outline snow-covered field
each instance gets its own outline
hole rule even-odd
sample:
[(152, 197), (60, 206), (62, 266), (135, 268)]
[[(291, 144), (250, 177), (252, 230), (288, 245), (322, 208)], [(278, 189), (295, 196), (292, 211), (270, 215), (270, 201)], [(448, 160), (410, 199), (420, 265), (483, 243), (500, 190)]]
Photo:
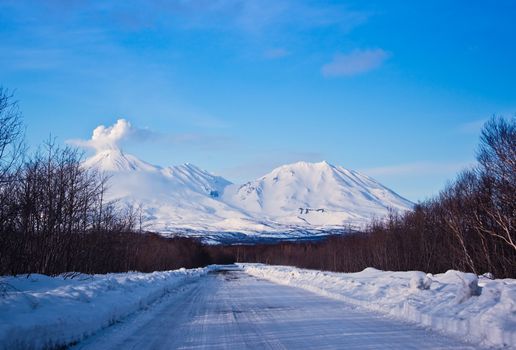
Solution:
[(0, 301), (0, 349), (37, 349), (76, 344), (76, 349), (108, 349), (129, 348), (148, 349), (193, 348), (200, 349), (223, 348), (352, 348), (471, 349), (479, 347), (516, 348), (516, 279), (492, 280), (454, 271), (432, 276), (421, 272), (387, 272), (370, 268), (358, 273), (334, 273), (258, 264), (243, 264), (239, 266), (213, 266), (202, 269), (147, 273), (130, 273), (99, 275), (80, 275), (70, 278), (37, 275), (2, 278)]
[(115, 323), (128, 315), (146, 307), (166, 294), (208, 272), (210, 268), (187, 270), (183, 269), (172, 271), (148, 273), (124, 273), (100, 275), (78, 275), (73, 278), (55, 277), (34, 274), (29, 276), (7, 277), (0, 278), (0, 349), (30, 349), (51, 348), (57, 345), (74, 343), (99, 330)]
[(358, 273), (331, 273), (284, 266), (273, 266), (257, 264), (243, 264), (244, 272), (280, 284), (303, 288), (312, 292), (393, 316), (398, 319), (414, 322), (445, 333), (487, 346), (494, 346), (516, 348), (516, 279), (493, 280), (471, 274), (451, 270), (443, 274), (432, 275), (417, 271), (399, 272), (382, 271), (370, 268)]

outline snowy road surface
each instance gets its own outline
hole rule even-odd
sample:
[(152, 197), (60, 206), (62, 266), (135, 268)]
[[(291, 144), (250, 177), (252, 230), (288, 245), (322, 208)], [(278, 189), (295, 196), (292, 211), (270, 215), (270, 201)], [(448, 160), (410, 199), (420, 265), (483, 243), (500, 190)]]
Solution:
[(279, 285), (252, 277), (239, 270), (212, 272), (178, 289), (144, 311), (134, 315), (77, 344), (73, 349), (285, 349), (474, 349), (475, 347), (407, 323), (403, 323), (359, 309), (344, 303), (316, 295), (301, 289)]

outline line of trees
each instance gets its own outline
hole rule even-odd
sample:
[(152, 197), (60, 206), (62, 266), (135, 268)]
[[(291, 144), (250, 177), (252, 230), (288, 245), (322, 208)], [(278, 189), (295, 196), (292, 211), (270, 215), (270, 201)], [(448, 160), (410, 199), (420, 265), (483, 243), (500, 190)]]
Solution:
[(108, 179), (101, 173), (81, 166), (81, 154), (72, 147), (59, 148), (51, 139), (35, 153), (29, 154), (24, 144), (24, 128), (18, 106), (9, 92), (0, 87), (0, 274), (42, 273), (52, 275), (72, 271), (88, 273), (120, 272), (130, 270), (149, 271), (203, 266), (210, 263), (259, 262), (347, 272), (359, 271), (367, 267), (389, 270), (421, 270), (435, 273), (453, 269), (478, 273), (491, 272), (497, 277), (516, 277), (516, 119), (493, 118), (483, 127), (477, 156), (478, 164), (474, 168), (464, 171), (437, 196), (415, 206), (414, 210), (400, 215), (393, 213), (385, 220), (373, 222), (363, 232), (334, 236), (318, 243), (283, 243), (272, 245), (232, 246), (204, 246), (195, 240), (184, 238), (169, 239), (155, 234), (142, 232), (141, 212), (131, 207), (124, 208), (105, 201)]
[(107, 177), (93, 169), (85, 169), (81, 164), (81, 153), (76, 149), (69, 147), (59, 148), (51, 139), (33, 154), (29, 154), (24, 144), (24, 128), (21, 115), (16, 102), (7, 90), (0, 88), (0, 274), (40, 273), (53, 275), (69, 271), (96, 273), (133, 270), (148, 271), (202, 266), (209, 262), (205, 251), (198, 242), (186, 239), (169, 239), (153, 234), (138, 234), (138, 211), (130, 207), (124, 208), (105, 201)]
[(284, 243), (273, 245), (214, 247), (218, 254), (230, 256), (238, 261), (291, 265), (308, 268), (348, 272), (359, 271), (367, 267), (374, 267), (385, 270), (419, 270), (436, 273), (452, 269), (477, 273), (489, 272), (498, 277), (516, 277), (516, 119), (492, 118), (483, 128), (477, 154), (478, 166), (464, 171), (437, 196), (415, 206), (414, 210), (401, 215), (392, 214), (385, 220), (374, 222), (362, 232), (350, 235), (334, 236), (320, 243)]

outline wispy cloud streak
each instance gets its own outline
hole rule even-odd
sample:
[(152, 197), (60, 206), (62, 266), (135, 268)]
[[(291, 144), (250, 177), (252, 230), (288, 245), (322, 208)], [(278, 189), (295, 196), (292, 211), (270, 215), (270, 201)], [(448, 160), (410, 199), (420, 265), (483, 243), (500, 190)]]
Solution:
[(322, 67), (322, 72), (323, 76), (328, 77), (353, 76), (365, 73), (378, 68), (391, 56), (389, 53), (381, 49), (376, 49), (360, 50), (358, 49), (346, 54), (338, 54), (334, 56), (333, 60)]
[(371, 176), (390, 176), (407, 175), (452, 174), (456, 173), (461, 170), (472, 166), (474, 164), (470, 162), (413, 162), (415, 163), (410, 163), (363, 169), (359, 171)]

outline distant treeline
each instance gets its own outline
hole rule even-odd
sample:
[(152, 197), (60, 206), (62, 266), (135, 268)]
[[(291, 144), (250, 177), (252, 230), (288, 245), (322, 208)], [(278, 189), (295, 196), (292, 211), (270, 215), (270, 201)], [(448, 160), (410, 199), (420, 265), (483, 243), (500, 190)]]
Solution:
[(69, 272), (78, 272), (92, 274), (102, 273), (136, 271), (147, 272), (185, 268), (192, 268), (205, 266), (211, 263), (210, 257), (202, 245), (195, 240), (187, 238), (166, 238), (156, 234), (142, 233), (126, 231), (122, 232), (112, 231), (93, 231), (89, 232), (76, 232), (71, 235), (60, 233), (43, 233), (35, 234), (3, 233), (1, 245), (0, 275), (14, 275), (32, 273), (40, 273), (50, 275), (56, 275)]
[(421, 270), (434, 273), (454, 269), (478, 273), (491, 272), (497, 277), (516, 277), (516, 121), (493, 117), (484, 127), (477, 156), (478, 166), (462, 173), (436, 197), (417, 205), (414, 210), (401, 215), (391, 214), (386, 220), (374, 222), (362, 233), (331, 237), (319, 243), (283, 243), (272, 245), (234, 246), (204, 246), (192, 239), (180, 238), (171, 239), (142, 232), (142, 208), (124, 207), (105, 201), (107, 178), (94, 170), (82, 168), (80, 152), (70, 147), (58, 148), (51, 139), (35, 153), (28, 153), (24, 144), (24, 128), (17, 104), (5, 89), (0, 88), (0, 275), (30, 273), (58, 274), (65, 272), (104, 273), (134, 270), (149, 271), (203, 266), (210, 263), (253, 262), (292, 265), (309, 268), (350, 272), (372, 267), (387, 270)]
[(143, 271), (165, 270), (183, 267), (189, 268), (206, 265), (210, 262), (206, 251), (198, 241), (178, 238), (169, 239), (153, 234), (141, 233), (142, 211), (131, 207), (121, 207), (104, 200), (107, 179), (104, 175), (81, 166), (81, 154), (71, 147), (58, 148), (51, 139), (36, 152), (29, 154), (24, 144), (24, 128), (18, 106), (6, 89), (0, 88), (0, 275), (30, 273), (40, 273), (52, 275), (71, 271), (89, 273), (102, 273), (134, 270)]
[(307, 268), (348, 272), (359, 271), (367, 267), (374, 267), (385, 270), (419, 270), (435, 273), (453, 269), (474, 272), (478, 274), (488, 272), (499, 278), (516, 276), (516, 120), (512, 119), (493, 118), (483, 127), (477, 156), (478, 164), (475, 168), (464, 171), (436, 197), (419, 204), (413, 210), (402, 215), (391, 214), (386, 220), (374, 222), (362, 233), (332, 237), (320, 243), (285, 243), (270, 245), (211, 247), (220, 255), (242, 262), (256, 262), (289, 265)]

